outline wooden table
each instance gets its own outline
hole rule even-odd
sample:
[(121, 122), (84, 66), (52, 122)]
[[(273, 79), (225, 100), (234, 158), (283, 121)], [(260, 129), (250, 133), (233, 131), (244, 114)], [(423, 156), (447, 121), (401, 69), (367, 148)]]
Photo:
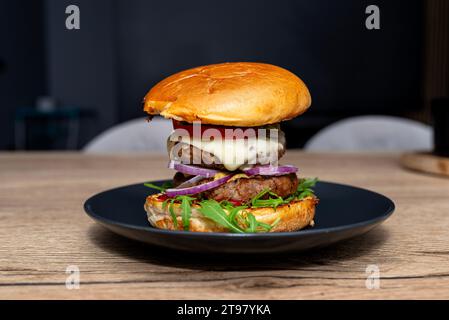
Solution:
[[(207, 299), (248, 299), (357, 298), (366, 299), (389, 298), (449, 298), (449, 179), (406, 171), (398, 166), (398, 154), (308, 154), (289, 151), (284, 162), (298, 165), (305, 176), (318, 176), (322, 179), (365, 187), (387, 195), (395, 201), (397, 210), (386, 223), (365, 235), (325, 249), (279, 256), (244, 257), (231, 259), (221, 256), (204, 256), (171, 252), (148, 246), (116, 236), (93, 222), (83, 211), (83, 202), (90, 195), (109, 188), (154, 179), (169, 178), (171, 173), (166, 167), (166, 155), (111, 156), (90, 156), (73, 153), (20, 154), (6, 153), (0, 155), (0, 299), (23, 298), (70, 298)], [(68, 265), (76, 265), (80, 271), (80, 289), (68, 290), (65, 285)], [(380, 289), (366, 289), (367, 265), (377, 265), (380, 272)]]

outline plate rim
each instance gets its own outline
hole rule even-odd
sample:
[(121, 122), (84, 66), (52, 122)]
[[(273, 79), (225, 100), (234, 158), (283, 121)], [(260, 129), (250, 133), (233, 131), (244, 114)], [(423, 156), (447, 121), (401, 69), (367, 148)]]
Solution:
[[(95, 221), (108, 225), (113, 225), (119, 227), (124, 227), (135, 230), (148, 232), (163, 235), (186, 236), (202, 238), (206, 237), (217, 238), (235, 238), (242, 239), (255, 238), (259, 239), (277, 237), (285, 238), (298, 236), (299, 235), (303, 236), (321, 234), (328, 234), (366, 226), (375, 225), (387, 219), (392, 215), (396, 208), (394, 201), (386, 196), (377, 192), (367, 189), (351, 185), (319, 180), (318, 183), (322, 183), (359, 189), (374, 194), (383, 198), (390, 204), (385, 213), (378, 217), (371, 219), (355, 223), (340, 226), (330, 227), (323, 229), (304, 229), (296, 231), (288, 232), (249, 233), (243, 233), (245, 234), (225, 232), (221, 233), (217, 232), (197, 232), (161, 229), (153, 227), (149, 225), (145, 227), (119, 222), (106, 218), (100, 216), (94, 213), (89, 204), (92, 200), (102, 194), (120, 189), (134, 186), (143, 185), (145, 182), (126, 185), (105, 190), (97, 193), (91, 196), (84, 202), (83, 207), (86, 214)], [(146, 181), (153, 183), (162, 183), (170, 179)]]

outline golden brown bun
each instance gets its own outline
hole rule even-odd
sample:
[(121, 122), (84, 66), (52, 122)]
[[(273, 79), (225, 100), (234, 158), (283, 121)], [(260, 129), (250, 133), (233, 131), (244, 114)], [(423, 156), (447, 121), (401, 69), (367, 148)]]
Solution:
[(241, 62), (239, 63), (224, 63), (198, 67), (177, 73), (161, 81), (148, 92), (144, 99), (144, 110), (150, 114), (159, 114), (165, 117), (187, 122), (200, 121), (205, 124), (252, 127), (276, 123), (296, 117), (306, 111), (311, 103), (311, 96), (305, 84), (294, 74), (282, 68), (270, 64)]
[[(314, 224), (315, 207), (319, 199), (312, 197), (308, 197), (301, 200), (293, 201), (291, 203), (277, 207), (276, 210), (272, 208), (249, 208), (244, 210), (251, 212), (259, 222), (263, 222), (267, 224), (271, 224), (279, 218), (279, 222), (269, 232), (283, 232), (296, 231)], [(175, 230), (172, 218), (168, 210), (168, 206), (163, 210), (161, 201), (156, 198), (161, 194), (155, 194), (147, 197), (144, 207), (147, 213), (148, 219), (152, 226), (162, 229)], [(227, 229), (217, 224), (213, 221), (203, 216), (198, 209), (198, 205), (193, 205), (190, 222), (190, 227), (189, 231), (198, 232), (230, 232)], [(178, 230), (183, 230), (180, 204), (174, 203), (173, 209), (177, 217)]]

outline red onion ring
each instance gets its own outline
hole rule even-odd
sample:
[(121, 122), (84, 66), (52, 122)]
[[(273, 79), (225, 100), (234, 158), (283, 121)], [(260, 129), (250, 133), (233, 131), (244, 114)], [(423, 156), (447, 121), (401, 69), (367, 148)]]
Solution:
[(258, 166), (247, 169), (243, 169), (242, 171), (249, 176), (256, 175), (276, 176), (283, 175), (291, 173), (295, 173), (299, 169), (291, 165), (276, 166), (266, 165), (264, 166)]
[(175, 188), (176, 189), (180, 189), (189, 187), (193, 186), (197, 183), (206, 178), (202, 176), (196, 176), (182, 183)]
[(170, 160), (167, 165), (167, 168), (172, 169), (174, 169), (175, 162), (172, 160)]
[(177, 188), (167, 189), (165, 192), (166, 195), (170, 197), (175, 197), (181, 195), (191, 195), (200, 193), (217, 187), (227, 182), (232, 176), (233, 175), (227, 175), (225, 177), (202, 184), (196, 186), (184, 188)]
[(182, 173), (196, 176), (200, 176), (208, 178), (213, 177), (219, 172), (219, 171), (211, 169), (203, 168), (195, 166), (182, 164), (181, 163), (177, 163), (173, 161), (169, 161), (168, 168), (173, 169)]

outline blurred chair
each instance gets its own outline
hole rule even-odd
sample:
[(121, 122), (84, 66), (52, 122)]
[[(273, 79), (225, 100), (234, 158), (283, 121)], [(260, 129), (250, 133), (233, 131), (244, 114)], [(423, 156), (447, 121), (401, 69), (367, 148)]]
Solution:
[[(75, 150), (79, 148), (79, 135), (80, 131), (86, 132), (87, 120), (93, 121), (97, 118), (97, 114), (95, 110), (88, 108), (81, 108), (73, 106), (62, 106), (48, 105), (48, 109), (42, 105), (37, 104), (36, 106), (24, 107), (18, 107), (15, 112), (14, 130), (15, 136), (15, 150), (56, 150), (60, 149)], [(43, 101), (44, 97), (39, 98)], [(51, 99), (46, 96), (45, 99)]]
[(172, 130), (172, 126), (171, 121), (162, 118), (156, 117), (150, 122), (146, 121), (146, 118), (139, 118), (122, 123), (111, 128), (102, 133), (87, 144), (82, 150), (87, 153), (111, 153), (134, 152), (166, 152), (166, 141)]
[(398, 151), (421, 150), (432, 150), (432, 131), (430, 126), (412, 120), (389, 116), (360, 116), (346, 119), (334, 123), (323, 129), (313, 136), (305, 145), (305, 149), (309, 151)]

